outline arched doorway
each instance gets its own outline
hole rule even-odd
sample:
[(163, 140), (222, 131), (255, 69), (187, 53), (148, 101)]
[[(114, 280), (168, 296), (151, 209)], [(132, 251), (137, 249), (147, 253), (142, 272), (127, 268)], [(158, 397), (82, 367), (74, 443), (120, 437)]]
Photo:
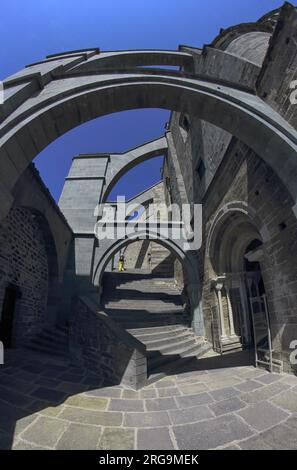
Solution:
[(212, 282), (214, 298), (217, 313), (213, 318), (213, 332), (215, 349), (222, 353), (242, 349), (251, 349), (256, 346), (261, 349), (269, 349), (268, 338), (270, 333), (268, 308), (265, 293), (265, 267), (263, 268), (263, 260), (265, 248), (263, 237), (263, 231), (258, 229), (257, 222), (250, 211), (237, 207), (233, 202), (214, 223), (211, 230), (209, 239), (208, 252), (212, 273)]

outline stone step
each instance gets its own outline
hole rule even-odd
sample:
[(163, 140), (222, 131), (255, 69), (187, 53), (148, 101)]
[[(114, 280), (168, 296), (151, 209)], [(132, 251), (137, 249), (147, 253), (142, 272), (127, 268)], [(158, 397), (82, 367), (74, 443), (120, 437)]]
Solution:
[[(185, 327), (177, 330), (173, 330), (165, 331), (160, 333), (156, 333), (154, 332), (150, 334), (145, 333), (143, 334), (137, 335), (137, 339), (147, 344), (151, 342), (157, 341), (161, 342), (163, 341), (167, 341), (175, 338), (176, 337), (182, 335), (191, 334), (193, 333), (188, 333), (188, 328)], [(136, 336), (135, 333), (134, 336)]]
[(149, 350), (151, 351), (155, 350), (162, 351), (162, 353), (164, 353), (171, 348), (173, 348), (173, 350), (181, 344), (183, 345), (183, 346), (192, 341), (192, 342), (196, 340), (193, 334), (187, 331), (181, 335), (176, 335), (172, 337), (166, 337), (165, 339), (159, 340), (149, 341), (145, 341), (146, 346), (148, 351)]
[(163, 354), (160, 352), (148, 352), (148, 369), (150, 373), (154, 370), (157, 371), (159, 367), (164, 365), (178, 360), (183, 358), (192, 357), (197, 357), (197, 355), (204, 353), (208, 350), (209, 347), (205, 347), (205, 343), (199, 343), (194, 346), (190, 348), (181, 349), (173, 354)]
[[(147, 329), (159, 327), (165, 327), (168, 325), (165, 325), (163, 320), (161, 321), (150, 321), (144, 322), (146, 321), (140, 322), (132, 322), (134, 321), (128, 322), (124, 322), (126, 321), (121, 322), (121, 326), (125, 328), (125, 329), (129, 329), (129, 331), (137, 329)], [(184, 325), (186, 324), (182, 322), (176, 323), (178, 322), (173, 322), (169, 324), (172, 325)]]
[(66, 351), (61, 351), (54, 348), (47, 348), (46, 346), (42, 345), (37, 345), (33, 343), (31, 344), (27, 344), (25, 347), (26, 349), (49, 355), (51, 356), (64, 357), (68, 355), (68, 350)]
[(147, 385), (149, 385), (165, 377), (169, 374), (173, 374), (173, 372), (186, 370), (187, 365), (191, 363), (193, 360), (201, 358), (208, 353), (212, 349), (210, 345), (204, 344), (195, 355), (186, 356), (182, 357), (178, 356), (176, 359), (172, 359), (172, 361), (168, 361), (155, 367), (150, 366), (148, 370), (148, 374)]
[[(180, 341), (176, 341), (175, 343), (168, 345), (164, 345), (158, 348), (157, 351), (164, 355), (173, 354), (171, 353), (177, 354), (182, 356), (185, 353), (194, 349), (198, 346), (197, 345), (194, 338), (192, 337), (182, 342)], [(149, 348), (148, 350), (150, 351), (157, 350)]]
[(177, 324), (173, 325), (162, 325), (149, 328), (150, 327), (138, 328), (129, 328), (128, 331), (130, 333), (136, 337), (143, 335), (162, 333), (172, 332), (183, 331), (185, 330), (185, 325), (181, 324)]

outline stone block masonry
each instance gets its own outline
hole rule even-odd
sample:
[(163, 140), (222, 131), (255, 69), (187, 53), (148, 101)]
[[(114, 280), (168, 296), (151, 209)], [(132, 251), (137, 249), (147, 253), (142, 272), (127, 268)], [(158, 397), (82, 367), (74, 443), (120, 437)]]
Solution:
[(40, 329), (44, 321), (46, 310), (48, 291), (48, 269), (47, 256), (44, 239), (40, 228), (31, 211), (25, 208), (13, 208), (5, 219), (1, 222), (0, 227), (0, 316), (7, 286), (11, 285), (16, 287), (19, 292), (19, 298), (17, 299), (14, 319), (13, 342), (16, 346), (19, 340), (33, 334)]

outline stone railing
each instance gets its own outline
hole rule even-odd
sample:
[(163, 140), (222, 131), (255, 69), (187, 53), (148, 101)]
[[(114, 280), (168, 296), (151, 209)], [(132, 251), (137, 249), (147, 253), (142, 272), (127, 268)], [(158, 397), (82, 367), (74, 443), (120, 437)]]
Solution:
[(147, 368), (146, 347), (106, 315), (95, 302), (86, 297), (76, 297), (73, 300), (69, 339), (70, 353), (72, 360), (78, 365), (98, 374), (98, 378), (103, 380), (105, 383), (116, 384), (122, 383), (134, 389), (138, 389), (144, 386), (147, 380)]

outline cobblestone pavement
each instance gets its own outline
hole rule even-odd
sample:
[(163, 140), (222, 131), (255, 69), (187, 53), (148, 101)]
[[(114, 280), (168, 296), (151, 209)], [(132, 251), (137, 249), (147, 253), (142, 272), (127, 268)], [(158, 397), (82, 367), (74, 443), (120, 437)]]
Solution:
[(66, 362), (18, 350), (10, 350), (6, 357), (6, 366), (0, 366), (0, 449), (153, 449), (290, 449), (297, 449), (297, 377), (287, 375), (271, 374), (250, 365), (238, 365), (230, 359), (230, 367), (225, 367), (226, 359), (213, 357), (199, 360), (200, 370), (192, 370), (165, 378), (137, 392), (120, 386), (101, 387), (93, 375), (86, 375)]

